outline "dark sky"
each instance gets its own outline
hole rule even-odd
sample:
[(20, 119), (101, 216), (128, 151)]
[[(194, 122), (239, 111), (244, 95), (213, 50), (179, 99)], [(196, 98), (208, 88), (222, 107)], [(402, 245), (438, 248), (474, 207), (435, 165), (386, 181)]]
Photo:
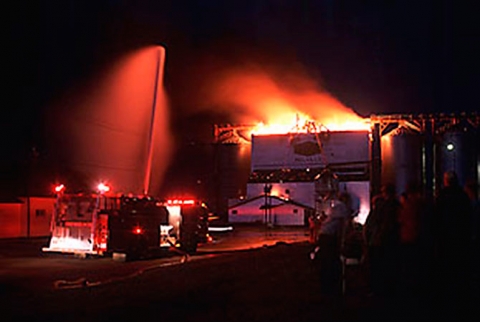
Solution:
[(139, 1), (115, 0), (51, 0), (47, 1), (9, 1), (3, 3), (2, 16), (5, 24), (6, 42), (2, 47), (4, 86), (2, 128), (2, 164), (17, 160), (34, 146), (42, 149), (45, 131), (44, 116), (51, 103), (94, 74), (97, 69), (107, 65), (129, 50), (153, 44), (163, 44), (167, 49), (165, 82), (170, 100), (175, 128), (185, 126), (184, 118), (210, 120), (206, 126), (222, 121), (222, 115), (191, 114), (195, 104), (184, 99), (205, 78), (196, 67), (206, 54), (226, 60), (239, 60), (243, 54), (277, 59), (279, 64), (295, 61), (305, 66), (311, 77), (318, 80), (334, 96), (361, 115), (376, 113), (412, 113), (476, 111), (480, 81), (479, 54), (480, 25), (473, 1), (433, 0), (410, 1), (276, 0), (208, 1), (204, 0), (176, 1), (165, 0)]

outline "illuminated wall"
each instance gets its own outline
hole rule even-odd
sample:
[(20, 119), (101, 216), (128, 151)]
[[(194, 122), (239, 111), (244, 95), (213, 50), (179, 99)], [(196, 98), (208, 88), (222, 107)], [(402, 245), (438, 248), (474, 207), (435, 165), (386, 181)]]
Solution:
[(36, 237), (45, 237), (50, 235), (50, 223), (53, 212), (55, 199), (47, 197), (30, 197), (28, 203), (26, 197), (20, 197), (17, 202), (7, 203), (0, 203), (0, 238)]
[(315, 134), (311, 133), (256, 136), (252, 136), (252, 148), (251, 167), (252, 171), (263, 169), (280, 169), (284, 168), (297, 169), (301, 169), (317, 167), (323, 167), (328, 164), (336, 163), (361, 162), (367, 162), (369, 159), (369, 138), (367, 130), (358, 132), (336, 132)]

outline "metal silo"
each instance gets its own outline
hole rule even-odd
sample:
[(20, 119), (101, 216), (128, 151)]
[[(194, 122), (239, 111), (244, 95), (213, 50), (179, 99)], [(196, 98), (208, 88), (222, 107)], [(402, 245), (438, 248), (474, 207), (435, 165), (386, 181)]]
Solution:
[(441, 134), (436, 146), (437, 162), (437, 182), (441, 185), (441, 178), (444, 172), (452, 170), (456, 172), (461, 186), (464, 186), (467, 180), (478, 180), (478, 176), (479, 158), (478, 160), (479, 147), (478, 134), (476, 130), (469, 127), (454, 127)]
[(401, 127), (383, 136), (381, 140), (382, 170), (381, 178), (382, 184), (389, 183), (395, 184), (396, 189), (399, 194), (405, 191), (407, 184), (411, 182), (416, 182), (421, 185), (422, 183), (423, 135)]
[(250, 144), (238, 143), (216, 143), (215, 149), (215, 172), (214, 170), (215, 194), (214, 211), (221, 216), (227, 216), (228, 198), (237, 199), (246, 194), (246, 187), (250, 172)]

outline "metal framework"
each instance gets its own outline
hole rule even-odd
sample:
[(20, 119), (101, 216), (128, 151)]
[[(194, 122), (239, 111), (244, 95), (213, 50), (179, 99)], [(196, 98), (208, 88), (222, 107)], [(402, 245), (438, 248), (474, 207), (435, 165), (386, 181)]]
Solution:
[[(480, 116), (477, 112), (469, 113), (463, 112), (459, 113), (417, 114), (390, 114), (378, 115), (374, 114), (369, 117), (371, 138), (371, 189), (373, 194), (380, 192), (382, 163), (381, 156), (381, 137), (395, 131), (407, 131), (418, 134), (422, 134), (424, 142), (423, 180), (425, 183), (425, 189), (428, 194), (433, 194), (438, 187), (439, 183), (436, 179), (435, 166), (435, 141), (444, 134), (450, 131), (461, 130), (472, 130), (478, 134), (478, 130), (480, 123)], [(225, 144), (250, 144), (251, 139), (249, 135), (254, 128), (254, 125), (242, 124), (244, 125), (235, 125), (227, 124), (225, 125), (215, 125), (214, 138), (214, 143)], [(319, 126), (310, 124), (309, 130), (324, 132), (327, 130)]]
[(418, 133), (422, 133), (429, 132), (433, 134), (440, 134), (456, 126), (469, 126), (473, 128), (478, 128), (480, 124), (480, 115), (477, 113), (453, 113), (449, 114), (442, 113), (438, 114), (421, 114), (417, 115), (409, 114), (398, 114), (376, 115), (371, 115), (370, 120), (371, 128), (378, 124), (382, 136), (398, 128), (403, 128), (411, 130)]
[[(394, 130), (401, 128), (418, 133), (423, 133), (440, 134), (454, 127), (459, 126), (478, 128), (480, 124), (480, 114), (476, 113), (441, 113), (437, 114), (388, 114), (380, 115), (374, 114), (369, 117), (372, 132), (376, 126), (379, 126), (380, 135), (382, 136)], [(244, 124), (239, 125), (224, 124), (214, 125), (214, 143), (237, 144), (249, 143), (251, 139), (247, 136), (256, 125)], [(308, 127), (320, 132), (325, 131), (325, 129), (310, 122)]]

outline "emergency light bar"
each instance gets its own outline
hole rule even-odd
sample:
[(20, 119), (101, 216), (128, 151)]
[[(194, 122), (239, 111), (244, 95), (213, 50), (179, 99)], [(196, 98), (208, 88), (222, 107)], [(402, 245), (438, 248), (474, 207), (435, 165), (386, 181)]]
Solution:
[(195, 200), (191, 199), (182, 200), (180, 199), (175, 199), (171, 200), (167, 200), (167, 204), (172, 205), (193, 205), (195, 204)]
[[(102, 194), (111, 190), (111, 187), (106, 184), (102, 182), (97, 185), (97, 190)], [(64, 184), (59, 184), (54, 187), (54, 191), (57, 193), (63, 192), (66, 188)]]

